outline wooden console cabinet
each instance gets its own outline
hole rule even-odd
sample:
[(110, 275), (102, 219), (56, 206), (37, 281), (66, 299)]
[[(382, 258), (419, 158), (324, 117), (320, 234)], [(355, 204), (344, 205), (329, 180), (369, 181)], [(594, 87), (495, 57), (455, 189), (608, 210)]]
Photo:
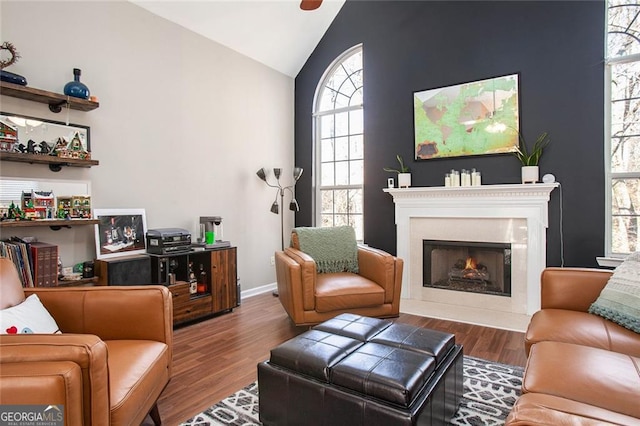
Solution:
[[(237, 271), (237, 254), (236, 247), (223, 248), (166, 255), (156, 255), (150, 254), (151, 262), (152, 282), (167, 285), (173, 296), (173, 315), (174, 325), (188, 322), (223, 312), (229, 312), (238, 306)], [(191, 295), (188, 274), (190, 262), (197, 277), (202, 269), (206, 275), (204, 291)]]

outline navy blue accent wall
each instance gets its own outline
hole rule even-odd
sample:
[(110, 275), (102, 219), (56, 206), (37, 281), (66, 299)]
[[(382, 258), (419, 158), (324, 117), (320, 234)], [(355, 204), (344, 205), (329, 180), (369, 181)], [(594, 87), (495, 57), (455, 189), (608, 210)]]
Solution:
[[(605, 209), (604, 152), (604, 38), (605, 6), (603, 1), (469, 1), (372, 1), (348, 0), (295, 80), (295, 164), (306, 170), (295, 191), (302, 210), (296, 216), (296, 226), (313, 225), (312, 174), (313, 157), (311, 113), (314, 93), (322, 74), (335, 58), (352, 46), (362, 43), (364, 50), (365, 208), (365, 242), (396, 254), (396, 237), (393, 198), (382, 191), (390, 174), (382, 170), (384, 166), (396, 166), (395, 154), (401, 154), (412, 167), (412, 186), (442, 186), (446, 171), (475, 168), (482, 172), (483, 184), (520, 183), (520, 164), (514, 156), (504, 155), (413, 161), (413, 92), (513, 73), (520, 74), (520, 128), (527, 139), (534, 140), (541, 131), (549, 131), (552, 141), (540, 162), (541, 175), (552, 172), (562, 185), (563, 201), (564, 258), (566, 266), (596, 266), (595, 257), (604, 255)], [(550, 225), (547, 234), (547, 262), (549, 266), (560, 265), (560, 190), (552, 191), (549, 212)]]

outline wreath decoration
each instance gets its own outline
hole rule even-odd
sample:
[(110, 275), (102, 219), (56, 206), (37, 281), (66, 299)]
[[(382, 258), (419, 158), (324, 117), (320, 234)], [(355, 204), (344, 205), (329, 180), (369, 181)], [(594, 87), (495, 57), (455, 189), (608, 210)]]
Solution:
[(0, 47), (0, 51), (7, 50), (11, 54), (11, 58), (6, 60), (0, 60), (0, 69), (3, 69), (15, 63), (21, 56), (17, 51), (14, 45), (10, 42), (4, 42)]

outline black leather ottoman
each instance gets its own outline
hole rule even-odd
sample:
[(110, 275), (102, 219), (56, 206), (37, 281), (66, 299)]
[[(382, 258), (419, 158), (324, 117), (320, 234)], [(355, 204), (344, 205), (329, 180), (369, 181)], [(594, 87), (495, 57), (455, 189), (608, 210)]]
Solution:
[(258, 364), (259, 408), (260, 420), (264, 425), (390, 426), (388, 425), (446, 425), (456, 411), (463, 391), (462, 346), (456, 345), (454, 335), (384, 320), (349, 314), (342, 314), (317, 326), (271, 350), (270, 360)]

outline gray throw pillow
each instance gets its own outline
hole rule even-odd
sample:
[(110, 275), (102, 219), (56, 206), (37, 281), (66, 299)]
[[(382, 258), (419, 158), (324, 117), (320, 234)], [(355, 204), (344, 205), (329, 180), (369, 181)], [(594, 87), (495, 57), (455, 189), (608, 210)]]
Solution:
[(589, 312), (603, 317), (635, 332), (640, 334), (640, 252), (635, 252), (628, 256), (615, 270), (596, 301), (589, 307)]

